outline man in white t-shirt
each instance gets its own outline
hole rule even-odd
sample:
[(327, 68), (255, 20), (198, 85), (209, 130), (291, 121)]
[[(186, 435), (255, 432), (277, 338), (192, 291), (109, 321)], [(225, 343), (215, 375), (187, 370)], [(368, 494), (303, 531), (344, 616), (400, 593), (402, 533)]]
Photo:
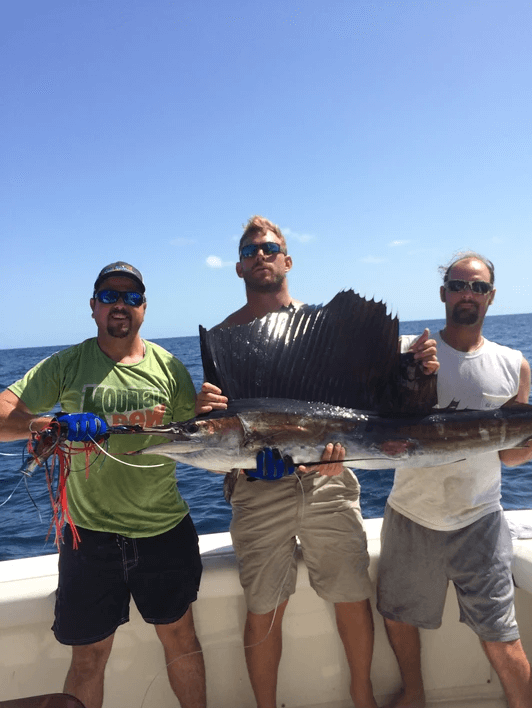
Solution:
[[(501, 464), (518, 465), (532, 458), (532, 446), (479, 455), (450, 465), (421, 469), (397, 469), (385, 513), (378, 583), (378, 610), (383, 615), (389, 639), (397, 658), (403, 683), (403, 690), (389, 706), (395, 708), (424, 708), (425, 699), (421, 669), (419, 628), (433, 629), (440, 626), (449, 579), (455, 584), (460, 610), (460, 621), (466, 623), (479, 637), (490, 662), (500, 679), (510, 708), (532, 708), (532, 671), (520, 641), (515, 618), (511, 569), (512, 545), (500, 502)], [(446, 310), (446, 326), (435, 336), (440, 364), (438, 375), (438, 405), (474, 409), (498, 408), (508, 401), (528, 402), (530, 390), (530, 367), (520, 352), (488, 341), (481, 335), (484, 318), (495, 296), (493, 263), (478, 254), (468, 252), (459, 255), (443, 272), (444, 281), (439, 294)], [(410, 341), (406, 338), (402, 348), (407, 348)]]

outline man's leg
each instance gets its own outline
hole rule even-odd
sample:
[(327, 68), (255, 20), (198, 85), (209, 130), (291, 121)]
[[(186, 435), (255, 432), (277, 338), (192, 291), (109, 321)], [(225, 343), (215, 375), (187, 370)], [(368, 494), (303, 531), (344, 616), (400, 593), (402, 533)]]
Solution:
[(106, 664), (110, 654), (114, 638), (114, 634), (103, 640), (92, 644), (72, 646), (72, 661), (66, 677), (63, 691), (74, 696), (80, 700), (86, 708), (101, 708), (103, 701), (104, 673)]
[(414, 626), (384, 618), (385, 625), (389, 641), (397, 659), (402, 680), (403, 688), (399, 696), (390, 704), (389, 708), (425, 708), (425, 697), (421, 669), (421, 650), (419, 630)]
[[(532, 708), (531, 668), (520, 641), (514, 606), (514, 584), (512, 574), (513, 543), (506, 519), (501, 510), (486, 515), (469, 526), (456, 532), (454, 571), (452, 579), (455, 583), (460, 609), (460, 620), (469, 626), (481, 639), (482, 646), (503, 687), (510, 708)], [(487, 641), (481, 637), (491, 637)]]
[(521, 641), (517, 640), (506, 642), (482, 641), (482, 645), (489, 660), (500, 680), (505, 693), (509, 708), (532, 708), (532, 673), (531, 668), (522, 646)]
[(360, 602), (344, 602), (335, 604), (336, 619), (339, 633), (343, 643), (351, 674), (350, 695), (356, 708), (377, 708), (373, 693), (370, 676), (374, 639), (374, 628), (371, 607), (369, 600), (364, 600)]
[(277, 676), (282, 650), (282, 620), (288, 601), (287, 599), (274, 610), (266, 614), (255, 614), (248, 611), (244, 635), (245, 652), (248, 671), (258, 708), (276, 708)]
[(180, 703), (181, 708), (206, 708), (206, 691), (205, 668), (202, 650), (195, 632), (191, 606), (189, 607), (184, 616), (172, 623), (155, 625), (156, 632), (164, 648), (168, 675), (171, 686)]

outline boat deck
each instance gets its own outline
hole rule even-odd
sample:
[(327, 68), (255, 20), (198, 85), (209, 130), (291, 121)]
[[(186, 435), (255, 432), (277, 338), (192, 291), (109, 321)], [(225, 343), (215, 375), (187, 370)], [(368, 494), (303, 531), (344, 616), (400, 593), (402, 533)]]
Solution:
[[(0, 702), (23, 697), (60, 691), (70, 660), (70, 648), (57, 644), (50, 630), (57, 579), (57, 555), (0, 563)], [(246, 611), (230, 537), (227, 533), (202, 536), (200, 540), (204, 565), (204, 575), (198, 600), (194, 606), (194, 616), (206, 663), (210, 708), (251, 708), (255, 706), (246, 668), (242, 639)], [(320, 599), (310, 587), (306, 568), (301, 560), (296, 593), (288, 604), (283, 623), (283, 651), (278, 684), (278, 708), (353, 708), (348, 691), (349, 675), (342, 646), (336, 630), (333, 606)], [(458, 621), (458, 608), (454, 590), (449, 588), (442, 628), (434, 631), (422, 631), (422, 661), (428, 704), (432, 708), (502, 708), (505, 704), (501, 687), (475, 635)], [(145, 624), (133, 604), (129, 623), (118, 629), (107, 669), (104, 708), (175, 708), (177, 702), (168, 684), (162, 650), (152, 626)], [(514, 574), (516, 581), (516, 610), (526, 652), (532, 658), (532, 539), (514, 541)], [(386, 636), (381, 618), (375, 610), (375, 647), (372, 669), (372, 680), (379, 705), (385, 705), (399, 688), (400, 681), (396, 662)], [(371, 564), (370, 575), (375, 580), (379, 550), (380, 518), (366, 521)], [(514, 522), (532, 524), (532, 511), (509, 513)]]

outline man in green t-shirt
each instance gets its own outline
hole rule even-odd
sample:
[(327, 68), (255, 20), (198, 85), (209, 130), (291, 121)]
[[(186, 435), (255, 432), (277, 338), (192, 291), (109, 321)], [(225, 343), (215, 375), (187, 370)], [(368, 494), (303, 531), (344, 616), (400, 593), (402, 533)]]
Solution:
[[(69, 512), (80, 536), (79, 546), (74, 550), (72, 528), (67, 525), (60, 548), (59, 581), (53, 630), (58, 641), (72, 646), (72, 660), (63, 691), (77, 697), (88, 708), (102, 708), (104, 672), (117, 627), (129, 620), (129, 603), (131, 594), (145, 621), (153, 624), (164, 648), (170, 684), (183, 708), (206, 708), (205, 672), (203, 658), (194, 627), (191, 605), (196, 599), (202, 570), (197, 534), (176, 484), (174, 462), (160, 463), (161, 456), (143, 457), (142, 467), (122, 464), (116, 455), (145, 446), (161, 441), (148, 436), (110, 436), (109, 456), (91, 457), (87, 479), (85, 454), (72, 455), (67, 487)], [(90, 305), (98, 330), (97, 337), (59, 352), (39, 363), (22, 378), (0, 393), (0, 441), (23, 439), (50, 424), (50, 417), (41, 415), (60, 403), (69, 438), (75, 445), (105, 434), (108, 425), (132, 424), (151, 425), (189, 419), (194, 416), (195, 392), (190, 376), (183, 364), (160, 346), (142, 339), (139, 334), (146, 308), (145, 288), (140, 271), (121, 261), (106, 266), (98, 275)]]

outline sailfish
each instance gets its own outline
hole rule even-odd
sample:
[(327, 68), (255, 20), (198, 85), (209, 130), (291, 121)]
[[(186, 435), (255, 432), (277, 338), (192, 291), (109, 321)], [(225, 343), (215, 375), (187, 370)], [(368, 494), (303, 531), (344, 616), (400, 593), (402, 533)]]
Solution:
[(339, 292), (327, 305), (285, 308), (248, 324), (208, 330), (200, 326), (200, 344), (205, 380), (218, 386), (229, 399), (227, 410), (212, 412), (187, 421), (142, 429), (144, 433), (163, 435), (169, 441), (143, 449), (139, 454), (159, 454), (189, 465), (217, 472), (255, 468), (257, 452), (269, 446), (298, 465), (318, 465), (321, 452), (328, 442), (340, 442), (346, 449), (346, 464), (363, 469), (435, 466), (459, 461), (471, 455), (521, 446), (532, 437), (532, 406), (520, 403), (489, 411), (457, 410), (455, 405), (445, 409), (437, 408), (436, 375), (424, 375), (421, 364), (398, 350), (399, 320), (388, 313), (384, 303), (363, 298), (351, 290)]

